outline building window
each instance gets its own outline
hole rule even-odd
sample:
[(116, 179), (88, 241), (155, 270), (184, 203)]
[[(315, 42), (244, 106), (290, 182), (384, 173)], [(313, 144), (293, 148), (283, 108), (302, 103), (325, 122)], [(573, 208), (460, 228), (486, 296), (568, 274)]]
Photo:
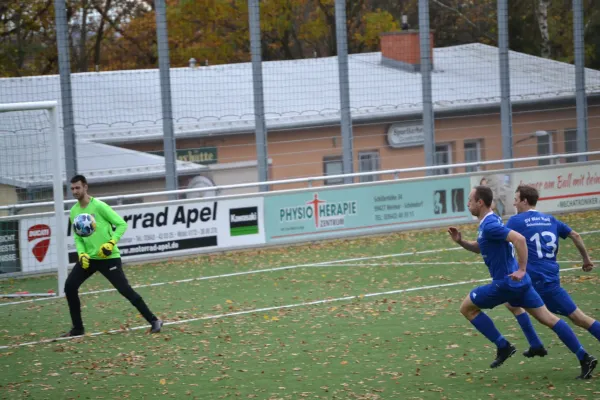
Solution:
[[(359, 172), (367, 172), (378, 171), (380, 167), (379, 162), (379, 151), (367, 151), (363, 152), (358, 152)], [(360, 176), (360, 182), (370, 182), (375, 181), (379, 178), (377, 175), (371, 175), (367, 176)]]
[[(448, 165), (452, 163), (451, 144), (436, 144), (435, 149), (435, 165)], [(434, 175), (439, 175), (450, 174), (450, 168), (442, 168), (440, 169), (434, 170)]]
[[(343, 174), (343, 169), (342, 156), (329, 156), (323, 158), (323, 170), (325, 176), (332, 175), (339, 175)], [(325, 185), (331, 185), (344, 184), (344, 178), (335, 178), (333, 179), (325, 179), (324, 182)]]
[(38, 202), (53, 201), (53, 192), (52, 188), (39, 188), (31, 189), (17, 188), (16, 190), (18, 203), (31, 203)]
[[(564, 139), (565, 153), (577, 153), (577, 129), (568, 129), (564, 131)], [(564, 162), (570, 163), (579, 161), (577, 157), (566, 157)]]
[[(465, 163), (471, 163), (481, 161), (481, 140), (475, 140), (473, 141), (464, 141), (464, 153)], [(481, 170), (480, 166), (465, 166), (465, 172), (473, 172)]]
[[(552, 137), (551, 132), (545, 131), (536, 131), (537, 143), (537, 150), (538, 156), (545, 156), (553, 154)], [(538, 160), (538, 165), (542, 166), (545, 165), (549, 165), (553, 163), (551, 159), (545, 159), (541, 160)], [(541, 134), (541, 132), (545, 132), (545, 134)]]

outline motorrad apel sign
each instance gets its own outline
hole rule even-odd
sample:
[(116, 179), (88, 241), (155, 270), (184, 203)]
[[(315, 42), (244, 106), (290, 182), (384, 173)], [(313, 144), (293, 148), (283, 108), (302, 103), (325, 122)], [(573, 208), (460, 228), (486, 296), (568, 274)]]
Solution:
[[(124, 260), (136, 256), (156, 254), (180, 254), (184, 251), (190, 252), (208, 250), (237, 248), (265, 243), (265, 233), (263, 223), (263, 198), (249, 198), (245, 199), (197, 202), (187, 204), (128, 208), (115, 210), (128, 223), (128, 228), (117, 245)], [(56, 240), (54, 229), (54, 217), (23, 219), (19, 227), (20, 233), (21, 266), (23, 272), (40, 271), (55, 268), (57, 260), (55, 247), (52, 242)], [(76, 262), (77, 256), (71, 224), (67, 223), (68, 228), (66, 233), (70, 264)], [(68, 219), (68, 212), (63, 218)]]

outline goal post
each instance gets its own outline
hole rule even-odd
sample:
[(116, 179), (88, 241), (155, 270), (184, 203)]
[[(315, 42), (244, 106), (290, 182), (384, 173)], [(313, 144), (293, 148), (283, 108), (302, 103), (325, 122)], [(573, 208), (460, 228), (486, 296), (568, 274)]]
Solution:
[(57, 273), (58, 287), (55, 293), (53, 288), (44, 292), (34, 292), (24, 291), (20, 293), (0, 293), (9, 297), (24, 296), (43, 296), (54, 295), (63, 296), (68, 267), (68, 253), (66, 240), (67, 224), (65, 220), (64, 191), (65, 178), (64, 169), (64, 148), (58, 122), (57, 101), (44, 101), (40, 102), (12, 103), (0, 104), (0, 149), (2, 156), (0, 163), (0, 189), (3, 193), (1, 205), (6, 205), (48, 200), (54, 203), (53, 212), (49, 210), (15, 209), (11, 212), (0, 213), (0, 280), (5, 276), (15, 277), (38, 273)]

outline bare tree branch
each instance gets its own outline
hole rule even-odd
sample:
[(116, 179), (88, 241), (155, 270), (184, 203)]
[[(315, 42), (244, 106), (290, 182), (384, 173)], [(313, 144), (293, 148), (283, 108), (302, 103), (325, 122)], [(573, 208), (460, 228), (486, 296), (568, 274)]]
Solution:
[(474, 23), (465, 15), (457, 9), (447, 5), (438, 0), (432, 0), (433, 2), (441, 7), (453, 12), (454, 13), (458, 15), (463, 19), (470, 25), (474, 27), (478, 32), (495, 43), (497, 43), (497, 39), (489, 35), (485, 32), (482, 31), (478, 25)]
[[(148, 49), (147, 47), (142, 45), (138, 40), (130, 35), (119, 26), (118, 21), (112, 18), (108, 15), (107, 10), (105, 10), (98, 4), (94, 4), (94, 7), (98, 13), (102, 16), (103, 19), (106, 20), (113, 29), (126, 39), (132, 43), (140, 50), (144, 53), (147, 53)], [(120, 14), (119, 18), (122, 16)]]
[[(101, 20), (97, 30), (96, 35), (94, 47), (94, 65), (99, 67), (101, 56), (101, 44), (104, 37), (105, 23), (105, 19), (101, 17)], [(107, 15), (111, 8), (111, 0), (107, 0), (105, 7), (105, 12)], [(94, 9), (97, 6), (101, 6), (96, 2), (94, 2)]]
[(584, 33), (587, 32), (590, 27), (594, 25), (592, 24), (597, 22), (596, 18), (598, 17), (598, 13), (594, 8), (594, 11), (593, 9), (588, 17), (588, 21), (584, 26)]

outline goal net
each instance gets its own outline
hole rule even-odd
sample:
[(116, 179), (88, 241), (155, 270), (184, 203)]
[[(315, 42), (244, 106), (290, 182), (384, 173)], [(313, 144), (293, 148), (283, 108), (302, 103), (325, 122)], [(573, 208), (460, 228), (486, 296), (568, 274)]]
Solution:
[[(57, 122), (56, 102), (0, 104), (0, 192), (0, 296), (5, 297), (62, 295), (67, 269), (66, 227), (68, 221), (64, 205), (64, 152)], [(53, 274), (57, 279), (41, 279), (33, 285), (26, 285), (17, 278), (33, 274)]]

